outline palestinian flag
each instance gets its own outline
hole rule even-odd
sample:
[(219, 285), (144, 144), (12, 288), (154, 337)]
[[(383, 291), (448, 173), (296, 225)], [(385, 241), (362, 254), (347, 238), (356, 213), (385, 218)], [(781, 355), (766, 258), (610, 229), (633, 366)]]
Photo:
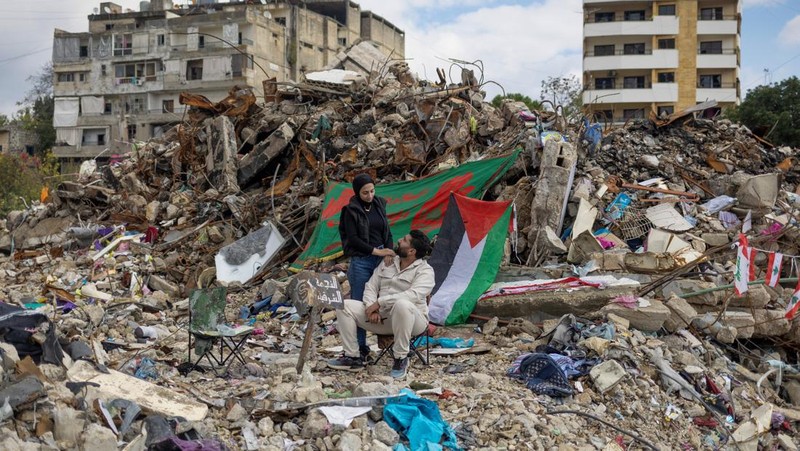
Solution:
[(432, 323), (446, 325), (459, 324), (464, 323), (473, 310), (479, 298), (489, 287), (493, 283), (503, 256), (505, 240), (511, 225), (512, 202), (490, 202), (472, 199), (452, 193), (433, 252), (428, 262), (435, 271), (435, 283), (429, 307), (429, 318)]
[[(387, 199), (387, 218), (395, 240), (407, 234), (411, 229), (418, 229), (432, 237), (439, 232), (447, 205), (450, 193), (454, 192), (470, 198), (480, 199), (489, 188), (500, 179), (513, 164), (521, 151), (517, 150), (507, 155), (461, 164), (460, 166), (416, 180), (376, 185), (376, 195)], [(326, 187), (326, 192), (318, 222), (308, 243), (301, 254), (289, 269), (294, 272), (298, 272), (313, 264), (334, 259), (342, 255), (341, 243), (338, 229), (340, 212), (354, 194), (350, 182), (329, 182)]]
[(780, 276), (782, 265), (783, 254), (776, 252), (770, 252), (768, 259), (768, 267), (766, 281), (768, 286), (773, 287), (777, 286), (780, 280)]
[(792, 296), (787, 305), (785, 316), (789, 320), (794, 319), (800, 309), (800, 280), (798, 280), (798, 283), (794, 292)]

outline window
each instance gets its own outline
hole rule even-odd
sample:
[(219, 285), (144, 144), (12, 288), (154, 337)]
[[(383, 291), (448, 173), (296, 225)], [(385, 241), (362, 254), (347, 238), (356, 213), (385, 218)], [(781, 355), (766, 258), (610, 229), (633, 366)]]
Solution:
[(157, 37), (157, 45), (160, 46), (164, 46), (165, 44), (165, 35), (163, 34), (158, 34)]
[(242, 45), (243, 41), (243, 36), (242, 32), (238, 32), (238, 44), (241, 45)]
[(673, 38), (665, 38), (663, 39), (658, 39), (658, 48), (661, 49), (675, 49), (675, 39)]
[(59, 73), (58, 76), (58, 82), (73, 82), (74, 80), (74, 73)]
[(115, 34), (113, 37), (113, 55), (115, 56), (132, 55), (132, 34)]
[(672, 106), (659, 106), (657, 110), (657, 113), (659, 117), (664, 116), (668, 116), (674, 113), (674, 107)]
[(674, 83), (675, 81), (675, 76), (674, 72), (661, 72), (659, 73), (658, 74), (658, 83)]
[(201, 35), (198, 38), (198, 47), (200, 48), (204, 48), (205, 46), (205, 36)]
[(700, 20), (723, 20), (723, 7), (715, 7), (713, 8), (700, 8), (700, 12), (699, 17)]
[(286, 25), (286, 17), (277, 17), (276, 19), (275, 17), (275, 22), (285, 27)]
[(623, 78), (623, 89), (640, 89), (645, 88), (645, 76), (630, 76)]
[(232, 77), (241, 77), (244, 69), (253, 69), (253, 63), (252, 58), (248, 55), (238, 54), (231, 55)]
[(85, 82), (86, 80), (86, 74), (84, 73), (79, 73), (78, 76), (78, 80), (81, 82)]
[(595, 89), (601, 90), (606, 89), (615, 89), (615, 79), (611, 77), (607, 77), (605, 78), (599, 78), (595, 79)]
[(722, 84), (721, 83), (721, 74), (713, 74), (709, 75), (699, 75), (699, 88), (721, 88)]
[(594, 120), (597, 121), (612, 121), (613, 119), (613, 110), (602, 110), (594, 113)]
[(624, 11), (624, 21), (642, 21), (646, 20), (645, 10), (635, 10), (631, 11)]
[(658, 13), (659, 15), (668, 16), (672, 16), (676, 15), (676, 8), (675, 4), (670, 4), (666, 5), (659, 5), (658, 9)]
[(105, 102), (104, 103), (104, 110), (103, 114), (111, 114), (112, 112), (112, 103), (107, 101)]
[(105, 24), (105, 29), (108, 30), (112, 30), (114, 28), (114, 24), (112, 23), (109, 23)]
[(135, 124), (131, 124), (127, 126), (127, 135), (129, 140), (131, 140), (135, 139), (137, 131), (137, 127)]
[(623, 118), (624, 120), (633, 119), (643, 119), (644, 117), (644, 109), (624, 109), (623, 112)]
[(612, 45), (594, 45), (594, 56), (610, 56), (615, 54), (615, 45), (611, 44)]
[(602, 22), (611, 22), (615, 21), (615, 13), (613, 12), (598, 12), (596, 13), (595, 14), (595, 22), (601, 23)]
[(104, 76), (107, 74), (107, 67), (104, 63), (102, 66), (101, 64), (101, 75)]
[(338, 45), (343, 47), (347, 45), (347, 39), (345, 38), (338, 38)]
[(645, 43), (634, 43), (632, 44), (624, 44), (624, 55), (641, 55), (645, 54)]
[(104, 134), (100, 133), (102, 134), (97, 134), (97, 145), (101, 146), (104, 145), (105, 145), (105, 134)]
[(79, 55), (81, 58), (85, 58), (89, 56), (88, 47), (89, 46), (83, 45), (79, 47)]
[(162, 112), (167, 113), (173, 113), (174, 111), (174, 100), (162, 100)]
[(706, 41), (704, 42), (700, 42), (700, 49), (699, 54), (722, 54), (722, 41)]
[(138, 62), (140, 63), (119, 64), (115, 65), (115, 76), (117, 84), (136, 84), (140, 85), (146, 81), (156, 81), (156, 69), (155, 62)]
[(203, 62), (202, 58), (197, 60), (191, 60), (187, 61), (186, 70), (186, 80), (202, 80), (203, 76)]

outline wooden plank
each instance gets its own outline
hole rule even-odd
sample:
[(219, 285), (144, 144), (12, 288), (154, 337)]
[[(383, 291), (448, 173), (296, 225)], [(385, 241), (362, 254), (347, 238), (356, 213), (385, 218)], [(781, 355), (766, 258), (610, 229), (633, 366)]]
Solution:
[(103, 374), (93, 367), (91, 363), (84, 361), (77, 361), (68, 371), (67, 375), (70, 381), (77, 382), (92, 382), (100, 385), (93, 388), (109, 399), (120, 398), (132, 401), (138, 404), (143, 410), (147, 410), (167, 416), (182, 416), (191, 421), (202, 421), (208, 413), (208, 406), (191, 399), (185, 395), (157, 385), (111, 369), (109, 374)]

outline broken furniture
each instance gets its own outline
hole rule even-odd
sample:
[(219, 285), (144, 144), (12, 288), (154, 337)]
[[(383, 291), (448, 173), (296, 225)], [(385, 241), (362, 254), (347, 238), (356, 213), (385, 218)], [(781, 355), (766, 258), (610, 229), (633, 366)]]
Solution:
[[(227, 287), (217, 287), (211, 290), (199, 289), (192, 291), (189, 300), (189, 353), (188, 362), (192, 365), (187, 369), (187, 373), (197, 368), (204, 357), (210, 362), (211, 368), (218, 377), (227, 374), (228, 370), (234, 359), (246, 364), (241, 354), (242, 346), (255, 328), (248, 326), (241, 326), (232, 328), (224, 324), (224, 315), (226, 303)], [(198, 355), (197, 360), (192, 363), (191, 351), (192, 347), (192, 337), (195, 338), (195, 351)], [(220, 373), (216, 366), (224, 367), (224, 371)], [(214, 352), (218, 342), (218, 353)]]

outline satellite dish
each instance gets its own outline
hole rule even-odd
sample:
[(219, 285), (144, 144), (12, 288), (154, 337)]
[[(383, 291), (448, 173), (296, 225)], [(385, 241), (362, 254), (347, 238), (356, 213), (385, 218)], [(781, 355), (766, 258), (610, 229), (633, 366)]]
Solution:
[(263, 14), (264, 17), (268, 19), (271, 19), (272, 17), (271, 13), (268, 11), (264, 11)]
[(104, 5), (103, 10), (106, 14), (111, 14), (112, 12), (111, 8), (109, 6), (105, 6)]
[(97, 7), (93, 8), (93, 14), (95, 14), (95, 15), (99, 13), (99, 9), (100, 8)]

